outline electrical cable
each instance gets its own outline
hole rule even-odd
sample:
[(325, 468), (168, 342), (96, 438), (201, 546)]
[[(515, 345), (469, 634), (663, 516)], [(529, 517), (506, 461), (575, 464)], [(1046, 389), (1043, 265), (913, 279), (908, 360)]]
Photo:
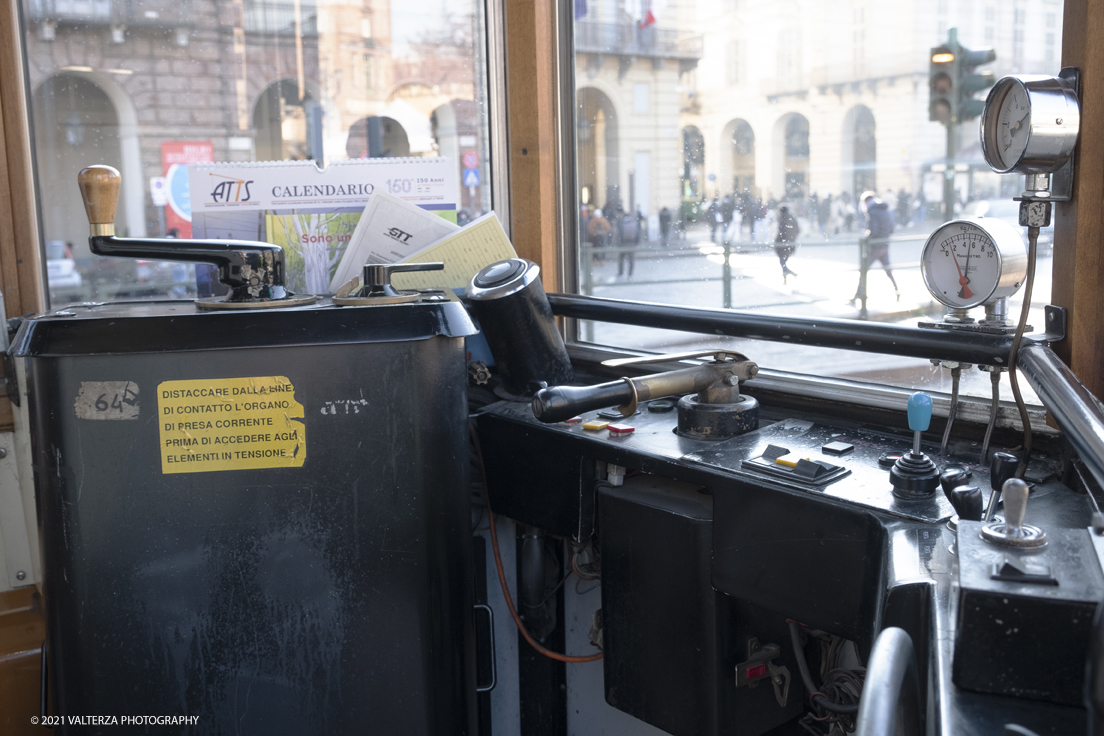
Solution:
[[(528, 631), (518, 614), (506, 581), (498, 541), (495, 516), (490, 506), (488, 495), (487, 504), (487, 512), (489, 521), (493, 555), (500, 584), (507, 607), (519, 631), (528, 643), (541, 654), (554, 660), (570, 663), (582, 663), (596, 661), (603, 658), (604, 653), (600, 652), (594, 655), (580, 656), (575, 656), (558, 653), (544, 647), (536, 641)], [(473, 425), (469, 425), (470, 434), (475, 448), (479, 466), (485, 481), (486, 476), (484, 463), (478, 436)]]
[(1080, 459), (1075, 457), (1071, 464), (1094, 508), (1096, 514), (1100, 514), (1101, 510), (1094, 493), (1080, 467), (1081, 463)]
[(580, 590), (580, 584), (586, 581), (582, 579), (576, 580), (575, 589), (575, 593), (581, 596), (586, 595), (601, 587), (601, 579), (597, 580), (594, 585), (584, 590)]
[(584, 580), (595, 580), (600, 579), (600, 575), (596, 575), (583, 572), (580, 568), (577, 562), (577, 552), (573, 552), (570, 561), (573, 572), (580, 578)]
[(962, 370), (961, 365), (951, 369), (952, 381), (952, 392), (949, 410), (941, 445), (941, 455), (945, 455), (953, 424), (957, 415), (959, 404), (959, 393), (961, 373)]
[(1036, 264), (1037, 243), (1039, 234), (1039, 227), (1031, 225), (1028, 229), (1028, 259), (1024, 290), (1024, 299), (1019, 320), (1009, 355), (1009, 367), (1011, 387), (1023, 427), (1024, 438), (1023, 443), (1023, 451), (1015, 474), (1016, 478), (1022, 479), (1026, 472), (1032, 449), (1032, 432), (1026, 406), (1019, 387), (1017, 364), (1018, 353), (1029, 315)]
[(1001, 372), (998, 370), (991, 371), (992, 397), (990, 415), (984, 436), (981, 450), (980, 465), (987, 465), (987, 453), (989, 446), (991, 435), (995, 425), (998, 413), (999, 405), (999, 388)]
[(521, 603), (525, 608), (536, 609), (545, 605), (556, 594), (566, 581), (573, 573), (570, 570), (559, 582), (546, 597), (537, 604), (529, 604)]
[(800, 640), (800, 635), (797, 622), (790, 621), (789, 626), (791, 641), (795, 654), (801, 679), (806, 689), (809, 693), (810, 700), (815, 705), (830, 713), (851, 715), (858, 713), (858, 704), (843, 705), (833, 702), (816, 688), (813, 682)]

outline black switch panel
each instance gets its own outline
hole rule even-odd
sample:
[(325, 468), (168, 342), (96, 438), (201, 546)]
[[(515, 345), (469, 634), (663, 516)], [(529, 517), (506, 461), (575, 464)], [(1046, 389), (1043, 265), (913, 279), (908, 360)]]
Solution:
[[(1075, 706), (1081, 705), (1086, 661), (1093, 618), (1104, 580), (1087, 529), (1046, 529), (1048, 544), (1035, 553), (997, 546), (980, 539), (981, 522), (960, 521), (957, 537), (960, 587), (952, 679), (957, 686), (967, 690)], [(1014, 571), (1026, 572), (1016, 579)]]

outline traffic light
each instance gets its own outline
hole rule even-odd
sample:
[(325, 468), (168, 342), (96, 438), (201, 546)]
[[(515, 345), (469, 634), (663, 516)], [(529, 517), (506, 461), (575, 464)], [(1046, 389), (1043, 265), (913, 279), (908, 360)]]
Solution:
[(929, 119), (948, 125), (954, 125), (978, 117), (984, 109), (984, 101), (974, 97), (976, 93), (991, 87), (996, 82), (992, 72), (976, 72), (977, 67), (995, 60), (996, 56), (994, 49), (968, 49), (958, 42), (956, 28), (949, 31), (947, 44), (931, 48), (930, 63), (930, 96)]
[(958, 76), (958, 123), (979, 117), (984, 110), (985, 100), (975, 98), (975, 94), (991, 87), (995, 84), (995, 75), (992, 71), (976, 72), (976, 67), (996, 60), (996, 52), (992, 48), (973, 50), (960, 46), (956, 61)]
[(931, 48), (930, 93), (929, 120), (946, 124), (956, 121), (957, 98), (955, 92), (957, 73), (955, 62), (957, 58), (956, 47), (948, 45)]

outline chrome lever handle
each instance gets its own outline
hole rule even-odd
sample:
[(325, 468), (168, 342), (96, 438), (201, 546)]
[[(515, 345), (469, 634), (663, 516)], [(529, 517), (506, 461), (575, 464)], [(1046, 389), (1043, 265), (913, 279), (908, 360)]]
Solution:
[(629, 358), (614, 359), (603, 361), (602, 366), (617, 367), (628, 365), (636, 365), (685, 360), (696, 358), (712, 356), (715, 361), (722, 362), (730, 359), (735, 362), (746, 362), (750, 360), (744, 355), (734, 351), (723, 349), (715, 349), (711, 350), (701, 350), (651, 356), (637, 356)]

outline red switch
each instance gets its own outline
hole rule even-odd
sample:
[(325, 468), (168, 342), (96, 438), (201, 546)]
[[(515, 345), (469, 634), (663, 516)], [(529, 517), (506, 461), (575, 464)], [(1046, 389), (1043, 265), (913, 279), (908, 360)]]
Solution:
[(611, 434), (626, 435), (635, 431), (635, 428), (631, 426), (622, 424), (610, 424), (608, 428)]
[(767, 674), (767, 667), (764, 663), (760, 665), (748, 667), (746, 675), (748, 681), (763, 677)]

